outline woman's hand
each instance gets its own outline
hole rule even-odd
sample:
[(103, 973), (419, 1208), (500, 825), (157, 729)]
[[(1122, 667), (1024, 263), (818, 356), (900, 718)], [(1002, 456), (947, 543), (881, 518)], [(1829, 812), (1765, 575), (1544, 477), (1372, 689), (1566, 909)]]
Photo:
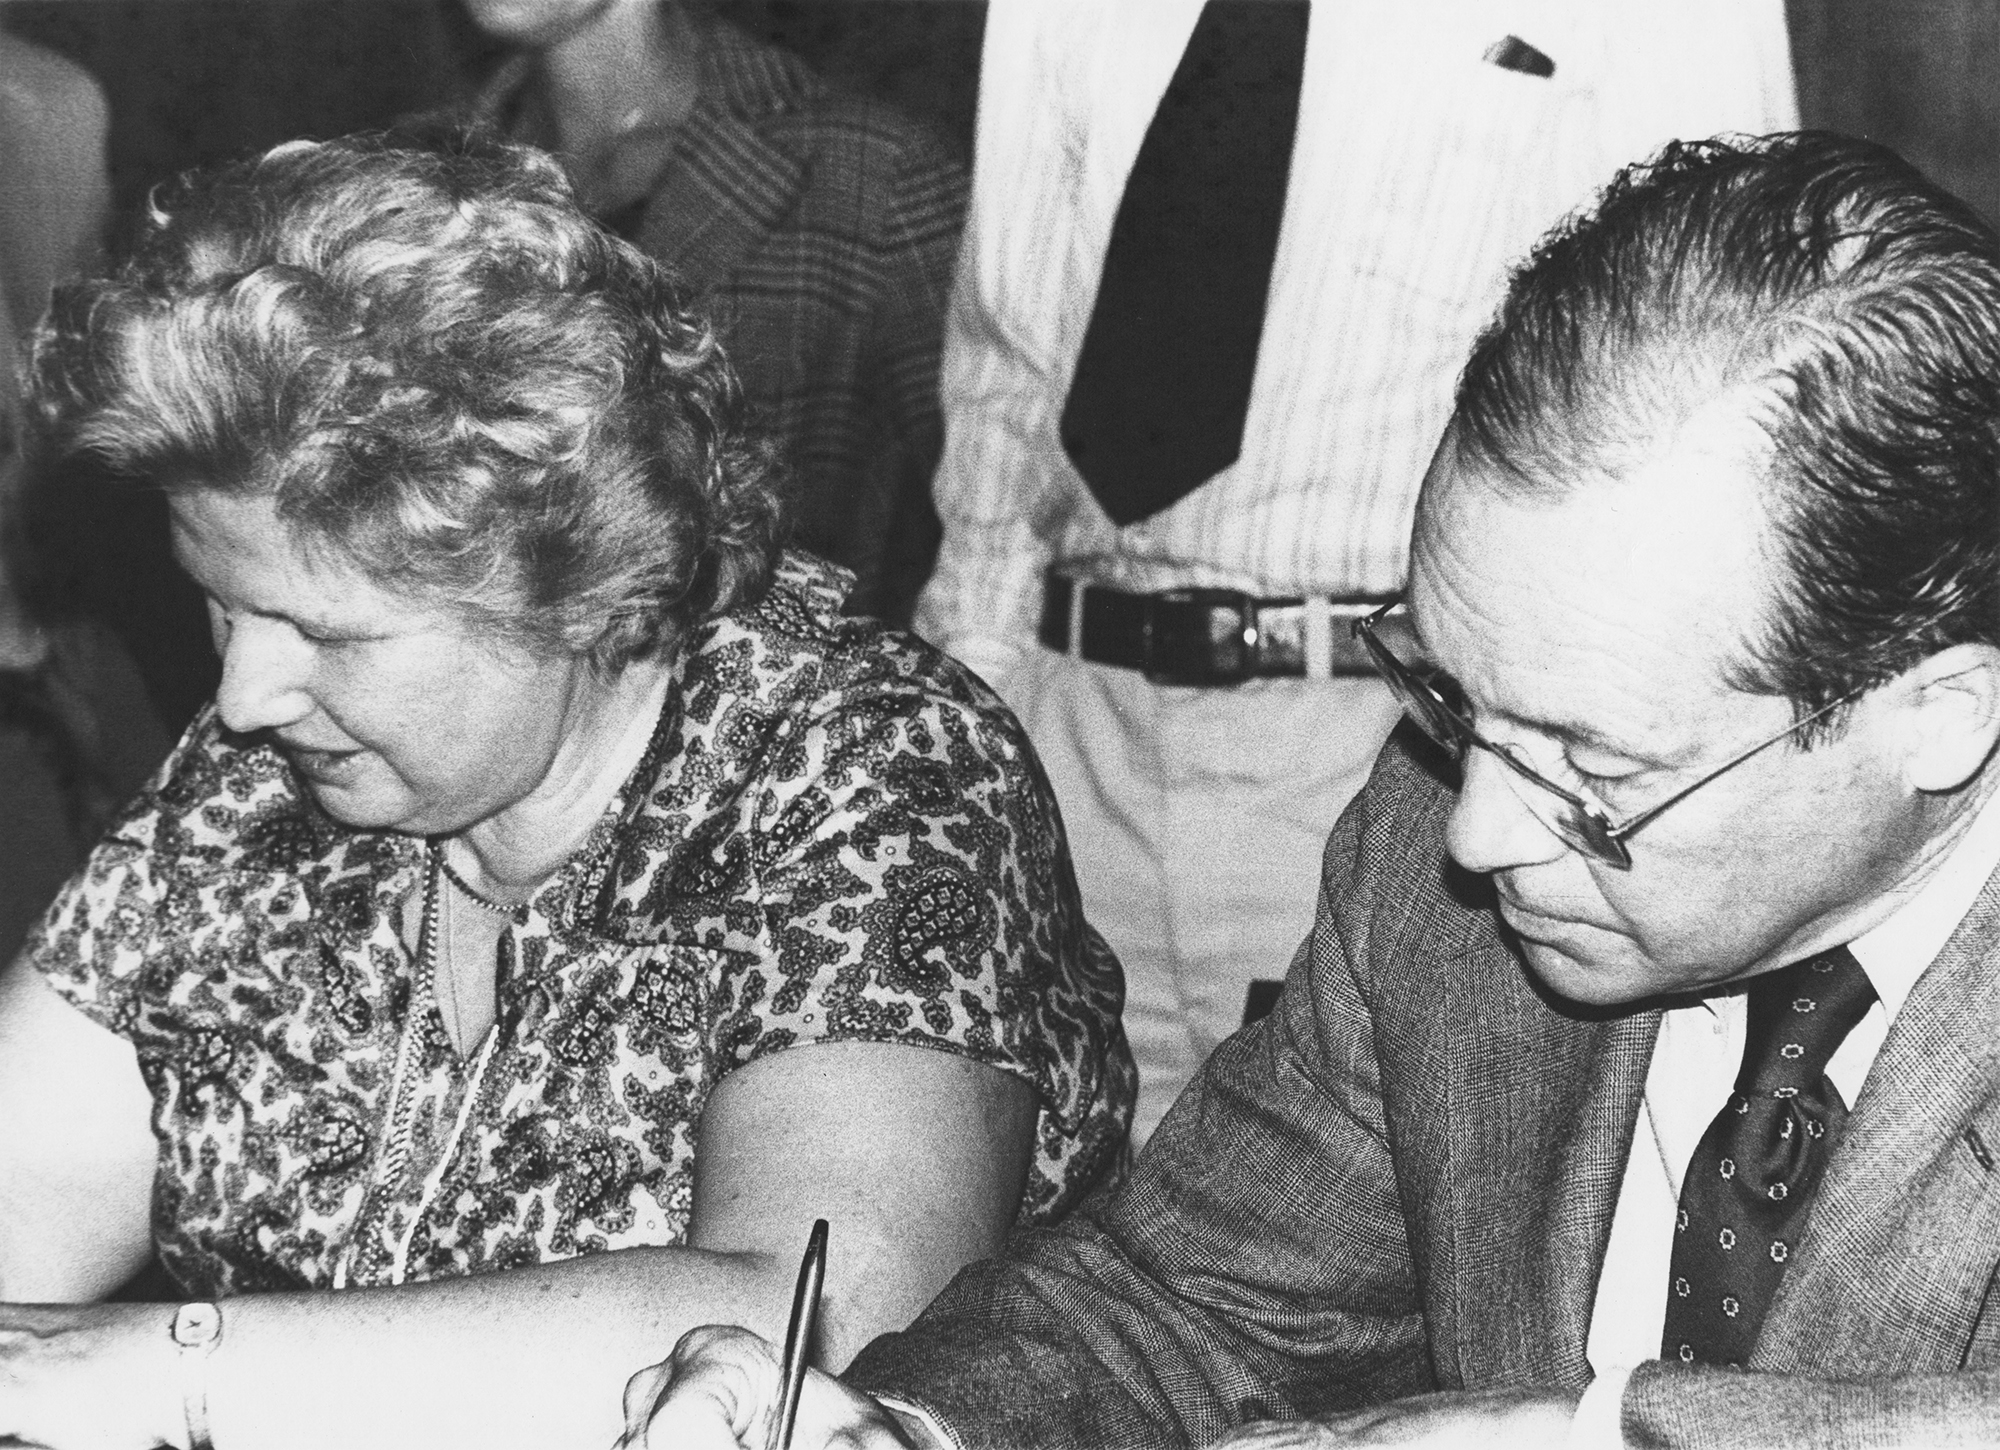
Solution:
[[(773, 1345), (747, 1330), (709, 1325), (683, 1335), (669, 1359), (634, 1376), (625, 1391), (626, 1430), (617, 1450), (765, 1450), (780, 1396), (781, 1361)], [(793, 1450), (817, 1450), (838, 1446), (845, 1450), (946, 1450), (876, 1401), (813, 1369), (803, 1385), (792, 1441)]]
[(156, 1305), (55, 1306), (0, 1304), (0, 1443), (22, 1442), (55, 1450), (150, 1450), (162, 1444), (185, 1445), (186, 1427), (175, 1347), (170, 1336), (171, 1306)]

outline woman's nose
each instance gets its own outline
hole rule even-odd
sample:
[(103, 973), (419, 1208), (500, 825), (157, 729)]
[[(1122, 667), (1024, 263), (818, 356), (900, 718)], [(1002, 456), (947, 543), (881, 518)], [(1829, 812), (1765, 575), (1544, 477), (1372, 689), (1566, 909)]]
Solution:
[(1509, 768), (1485, 749), (1470, 749), (1463, 765), (1463, 782), (1447, 828), (1446, 842), (1449, 853), (1460, 865), (1473, 872), (1488, 873), (1552, 861), (1569, 849), (1527, 806), (1519, 792), (1539, 788), (1513, 779)]
[(249, 616), (226, 619), (218, 614), (213, 624), (223, 667), (216, 703), (226, 728), (241, 733), (282, 728), (310, 715), (316, 707), (310, 689), (312, 646), (287, 621)]

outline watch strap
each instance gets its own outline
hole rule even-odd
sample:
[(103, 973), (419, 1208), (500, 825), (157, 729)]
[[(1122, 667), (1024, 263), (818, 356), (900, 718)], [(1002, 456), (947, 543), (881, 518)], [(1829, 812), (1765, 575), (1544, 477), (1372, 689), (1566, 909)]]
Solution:
[(222, 1324), (219, 1306), (212, 1302), (190, 1302), (177, 1306), (170, 1331), (177, 1348), (178, 1368), (187, 1433), (187, 1450), (214, 1450), (208, 1423), (207, 1387), (207, 1361), (221, 1339)]

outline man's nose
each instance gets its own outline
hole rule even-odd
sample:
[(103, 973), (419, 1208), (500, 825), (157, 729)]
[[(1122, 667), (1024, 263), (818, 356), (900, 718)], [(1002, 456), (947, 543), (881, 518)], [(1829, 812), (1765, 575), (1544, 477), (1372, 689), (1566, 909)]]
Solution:
[(288, 622), (245, 615), (216, 626), (223, 668), (216, 704), (227, 729), (243, 733), (286, 727), (311, 714), (316, 705), (310, 692), (312, 646)]
[(1570, 849), (1524, 802), (1521, 792), (1538, 788), (1513, 777), (1513, 772), (1487, 749), (1470, 749), (1463, 765), (1463, 782), (1447, 827), (1446, 849), (1459, 864), (1472, 872), (1487, 873), (1552, 861)]

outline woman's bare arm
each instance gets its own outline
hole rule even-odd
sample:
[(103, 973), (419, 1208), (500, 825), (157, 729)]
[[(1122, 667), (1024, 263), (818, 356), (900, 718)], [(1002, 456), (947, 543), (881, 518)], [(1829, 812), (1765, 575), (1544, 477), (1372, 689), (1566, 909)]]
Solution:
[(150, 1197), (158, 1146), (149, 1128), (151, 1102), (130, 1043), (101, 1027), (65, 1001), (23, 957), (0, 972), (0, 1302), (82, 1302), (108, 1295), (147, 1262), (150, 1251)]
[[(781, 1335), (798, 1261), (814, 1216), (833, 1222), (820, 1364), (838, 1368), (872, 1335), (904, 1323), (963, 1263), (996, 1251), (1011, 1223), (1033, 1149), (1034, 1093), (1000, 1071), (939, 1050), (848, 1042), (792, 1049), (742, 1067), (716, 1088), (703, 1123), (689, 1246), (593, 1255), (563, 1263), (400, 1288), (254, 1295), (225, 1302), (223, 1342), (207, 1365), (215, 1444), (222, 1450), (305, 1450), (309, 1447), (479, 1445), (491, 1450), (610, 1445), (622, 1428), (620, 1396), (628, 1376), (665, 1355), (688, 1328), (708, 1322), (743, 1323), (767, 1335)], [(0, 1310), (0, 1433), (63, 1446), (182, 1442), (181, 1408), (166, 1317), (156, 1305)], [(45, 1187), (4, 1201), (61, 1223), (74, 1207), (58, 1174)]]

